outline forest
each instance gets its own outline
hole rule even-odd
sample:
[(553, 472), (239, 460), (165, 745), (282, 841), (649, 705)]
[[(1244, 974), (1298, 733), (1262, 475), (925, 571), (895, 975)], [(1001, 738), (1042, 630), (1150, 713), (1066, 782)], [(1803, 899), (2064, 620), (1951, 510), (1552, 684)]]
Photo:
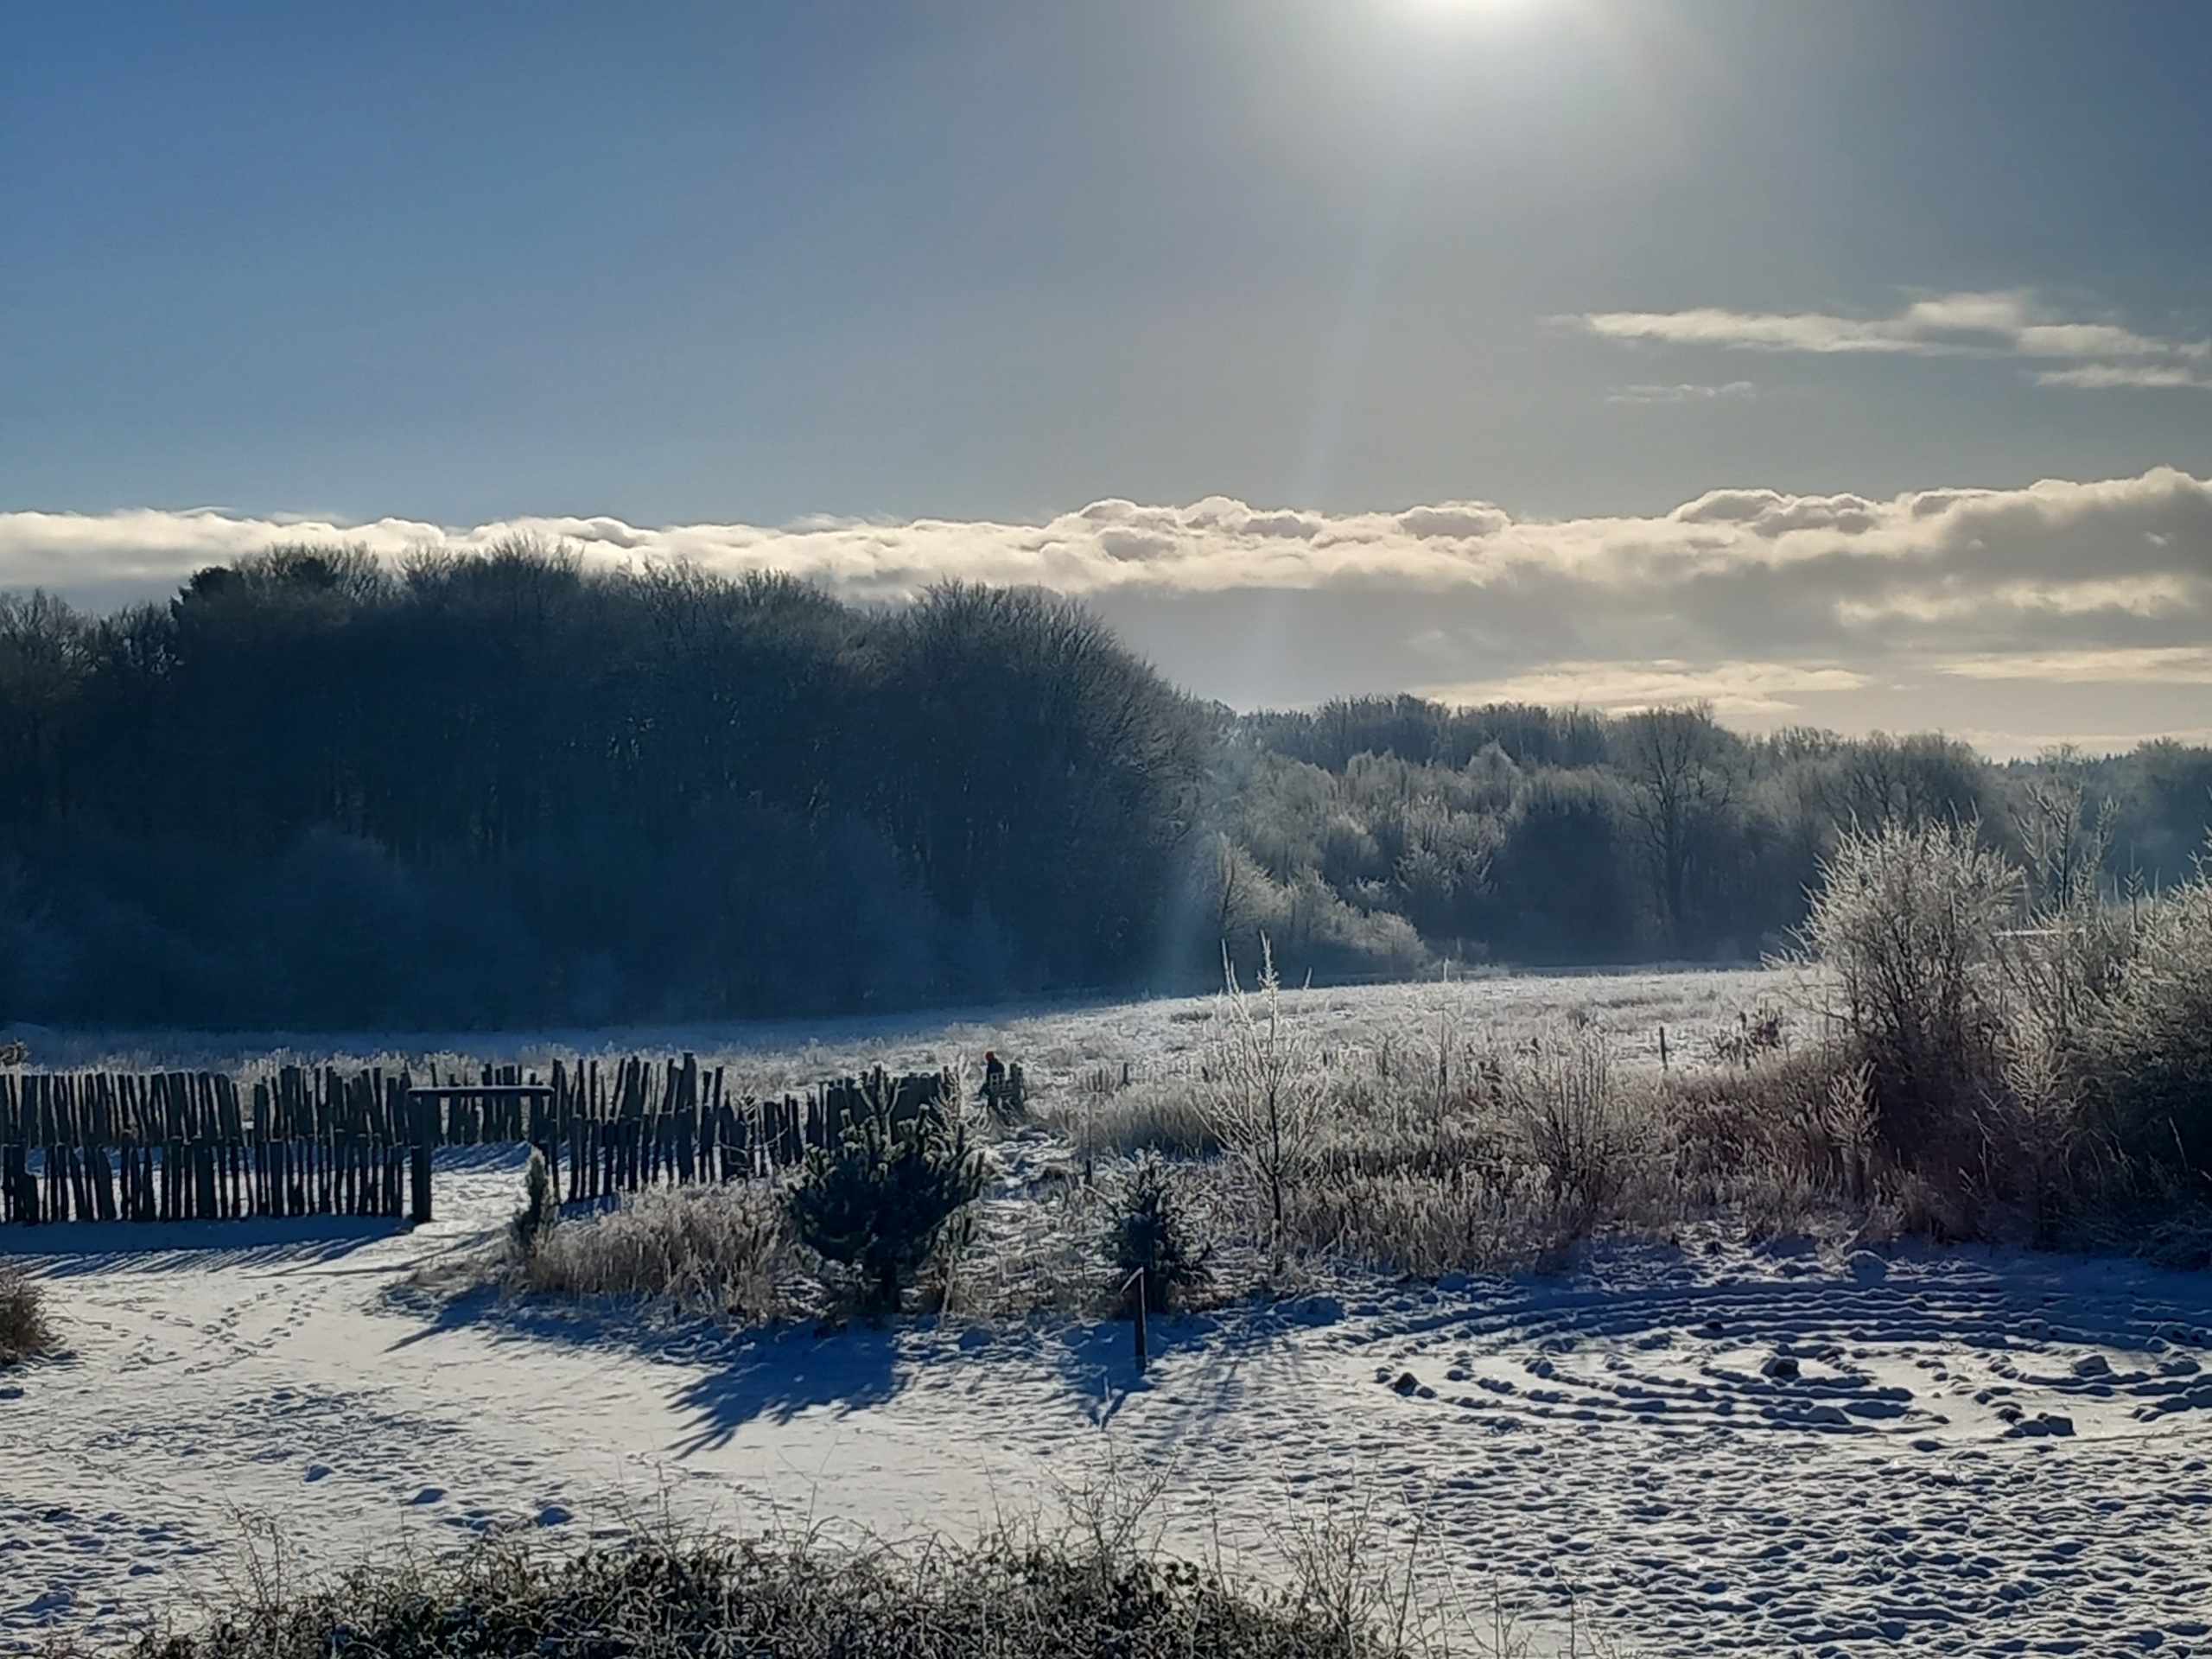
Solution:
[(861, 608), (782, 576), (728, 581), (684, 566), (588, 571), (564, 549), (524, 541), (468, 559), (426, 551), (393, 568), (348, 546), (293, 546), (196, 574), (168, 602), (90, 616), (41, 593), (0, 600), (0, 1021), (54, 1025), (412, 1029), (826, 1014), (1046, 994), (1198, 988), (1257, 958), (1263, 935), (1285, 975), (1323, 980), (1410, 975), (1458, 965), (1747, 960), (1789, 948), (1821, 863), (1849, 825), (1960, 822), (2030, 868), (2095, 867), (2115, 902), (2186, 877), (2212, 816), (2212, 750), (2153, 741), (2126, 755), (1994, 765), (1942, 736), (1742, 735), (1697, 707), (1611, 716), (1521, 705), (1455, 709), (1405, 696), (1335, 702), (1313, 712), (1241, 714), (1182, 695), (1077, 604), (1038, 592), (942, 585), (910, 607)]

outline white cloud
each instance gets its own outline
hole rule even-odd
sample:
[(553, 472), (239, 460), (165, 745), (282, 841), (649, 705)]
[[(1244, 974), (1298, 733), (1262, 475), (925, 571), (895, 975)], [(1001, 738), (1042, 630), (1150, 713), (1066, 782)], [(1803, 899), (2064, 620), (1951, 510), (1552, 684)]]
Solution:
[(1625, 344), (1657, 344), (1822, 354), (1872, 353), (1929, 356), (2004, 356), (2076, 362), (2080, 367), (2041, 372), (2037, 384), (2083, 387), (2212, 386), (2193, 365), (2212, 359), (2212, 340), (2171, 339), (2145, 334), (2116, 323), (2055, 316), (2028, 289), (1955, 294), (1918, 300), (1889, 317), (1858, 318), (1827, 313), (1750, 313), (1707, 307), (1667, 312), (1601, 312), (1567, 319), (1603, 339)]
[(2212, 685), (2212, 646), (2175, 646), (1980, 655), (1947, 663), (1942, 671), (1962, 677), (1993, 680), (2033, 680), (2060, 683), (2146, 683)]
[(1698, 664), (1661, 659), (1650, 662), (1573, 662), (1503, 678), (1414, 688), (1421, 694), (1444, 702), (1470, 705), (1506, 702), (1579, 706), (1617, 714), (1705, 701), (1726, 721), (1796, 714), (1805, 695), (1854, 691), (1870, 683), (1866, 675), (1837, 666), (1751, 661)]
[(1757, 393), (1755, 384), (1747, 380), (1737, 380), (1718, 385), (1688, 383), (1669, 385), (1640, 384), (1615, 387), (1606, 394), (1605, 402), (1627, 404), (1668, 404), (1751, 398)]
[(1723, 489), (1656, 516), (1521, 520), (1491, 502), (1442, 502), (1392, 512), (1337, 513), (1260, 508), (1222, 497), (1172, 507), (1106, 499), (1038, 524), (939, 520), (640, 526), (608, 518), (526, 518), (457, 529), (396, 518), (357, 524), (286, 522), (211, 512), (0, 514), (0, 587), (43, 586), (95, 605), (164, 595), (194, 569), (292, 540), (352, 540), (391, 558), (423, 545), (469, 552), (518, 532), (567, 542), (598, 567), (683, 559), (719, 573), (787, 570), (849, 599), (898, 602), (945, 578), (1039, 585), (1087, 599), (1183, 684), (1242, 705), (1313, 702), (1340, 693), (1427, 687), (1618, 706), (1703, 697), (1750, 724), (1796, 721), (1996, 728), (2006, 707), (2065, 690), (2067, 697), (2035, 715), (2037, 733), (2094, 718), (2097, 731), (2190, 729), (2211, 721), (2212, 483), (2164, 467), (2133, 479), (1910, 493), (1891, 498)]
[(2212, 375), (2179, 365), (2126, 365), (2097, 364), (2037, 373), (2036, 384), (2096, 389), (2180, 387), (2212, 391)]

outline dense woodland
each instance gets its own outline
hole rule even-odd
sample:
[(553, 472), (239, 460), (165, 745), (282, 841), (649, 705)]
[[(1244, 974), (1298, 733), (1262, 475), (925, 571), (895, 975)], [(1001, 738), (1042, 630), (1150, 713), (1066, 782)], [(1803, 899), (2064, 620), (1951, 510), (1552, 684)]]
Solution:
[(1841, 825), (1968, 818), (2032, 868), (2049, 838), (2091, 836), (2114, 896), (2184, 876), (2212, 813), (2212, 751), (2158, 743), (2123, 758), (1995, 767), (1942, 738), (1741, 737), (1694, 708), (1618, 717), (1515, 706), (1458, 711), (1402, 697), (1243, 717), (1180, 695), (1077, 606), (1038, 594), (948, 585), (907, 608), (861, 609), (780, 577), (727, 582), (685, 569), (588, 573), (561, 550), (519, 543), (480, 559), (423, 555), (395, 570), (348, 548), (294, 548), (197, 575), (170, 602), (92, 618), (41, 594), (0, 601), (0, 1020), (53, 1023), (430, 1027), (822, 1013), (1044, 991), (1193, 986), (1217, 977), (1223, 947), (1249, 963), (1264, 932), (1290, 975), (1412, 973), (1446, 961), (1548, 964), (1746, 957), (1784, 945)]

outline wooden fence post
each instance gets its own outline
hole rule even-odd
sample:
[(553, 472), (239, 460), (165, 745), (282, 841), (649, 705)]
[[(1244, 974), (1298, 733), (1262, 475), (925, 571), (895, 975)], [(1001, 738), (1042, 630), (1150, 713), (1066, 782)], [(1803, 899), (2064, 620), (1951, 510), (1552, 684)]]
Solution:
[(432, 1185), (431, 1116), (439, 1108), (435, 1097), (419, 1100), (410, 1097), (411, 1162), (410, 1166), (411, 1209), (410, 1218), (415, 1225), (432, 1221)]

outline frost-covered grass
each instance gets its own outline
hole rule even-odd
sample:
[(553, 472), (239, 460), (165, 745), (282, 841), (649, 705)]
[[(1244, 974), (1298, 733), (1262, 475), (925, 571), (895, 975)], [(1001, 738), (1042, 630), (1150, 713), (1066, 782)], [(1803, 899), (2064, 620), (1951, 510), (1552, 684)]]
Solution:
[[(1134, 1159), (1164, 1155), (1215, 1269), (1209, 1294), (1223, 1301), (1287, 1292), (1345, 1269), (1420, 1275), (1563, 1267), (1592, 1239), (1669, 1241), (1717, 1224), (1744, 1236), (1988, 1238), (2145, 1251), (2180, 1263), (2202, 1259), (2204, 1228), (2171, 1211), (2144, 1219), (2078, 1204), (2063, 1230), (2006, 1196), (2043, 1149), (2010, 1131), (1973, 1152), (1900, 1135), (1863, 1041), (1820, 1012), (1836, 985), (1809, 969), (1749, 972), (1468, 981), (1346, 989), (1248, 988), (1211, 998), (1039, 1012), (893, 1035), (855, 1046), (721, 1051), (743, 1087), (771, 1087), (869, 1065), (954, 1066), (987, 1045), (1021, 1060), (1031, 1081), (1032, 1122), (1012, 1128), (976, 1122), (996, 1169), (969, 1244), (924, 1277), (918, 1305), (988, 1318), (1048, 1309), (1094, 1312), (1115, 1302), (1110, 1252)], [(822, 1303), (802, 1255), (748, 1233), (726, 1239), (714, 1197), (645, 1201), (605, 1222), (564, 1228), (558, 1262), (528, 1287), (575, 1294), (630, 1287), (700, 1303), (690, 1284), (742, 1278), (755, 1289), (723, 1303), (732, 1312), (814, 1312)], [(1997, 1128), (2028, 1122), (2017, 1098), (1992, 1092), (1981, 1113)], [(740, 1268), (614, 1265), (690, 1259), (766, 1264)]]
[[(1195, 1246), (1211, 1253), (1207, 1300), (1287, 1293), (1350, 1269), (1422, 1275), (1559, 1266), (1592, 1236), (1664, 1238), (1723, 1217), (1753, 1232), (1851, 1230), (1880, 1210), (1850, 1077), (1804, 1032), (1795, 975), (1700, 976), (1688, 995), (1675, 976), (1462, 983), (1342, 991), (1249, 990), (1210, 999), (1055, 1015), (1031, 1048), (998, 1034), (1033, 1077), (1029, 1122), (970, 1125), (990, 1146), (992, 1176), (963, 1248), (932, 1265), (910, 1305), (981, 1317), (1104, 1310), (1120, 1300), (1112, 1257), (1139, 1160), (1163, 1156)], [(812, 1316), (834, 1307), (779, 1211), (779, 1188), (645, 1195), (604, 1216), (563, 1222), (536, 1259), (502, 1270), (510, 1289), (572, 1296), (635, 1294), (743, 1319)], [(949, 1031), (919, 1051), (875, 1050), (846, 1057), (851, 1064), (957, 1060), (963, 1037)]]
[[(1233, 1582), (1215, 1569), (1129, 1548), (1003, 1536), (968, 1548), (834, 1550), (811, 1540), (739, 1541), (701, 1537), (645, 1540), (556, 1555), (493, 1541), (454, 1560), (359, 1570), (317, 1589), (250, 1591), (194, 1628), (149, 1635), (118, 1651), (142, 1659), (322, 1659), (353, 1653), (388, 1659), (509, 1659), (520, 1653), (563, 1659), (727, 1655), (754, 1659), (1395, 1659), (1424, 1651), (1391, 1623), (1389, 1606), (1344, 1601), (1327, 1582), (1271, 1592)], [(52, 1659), (102, 1651), (77, 1644), (55, 1644)]]
[[(1759, 1067), (1808, 1041), (1806, 978), (1795, 969), (1482, 978), (1278, 992), (1279, 1026), (1303, 1113), (1283, 1160), (1283, 1226), (1261, 1211), (1226, 1074), (1238, 1039), (1236, 999), (1214, 996), (807, 1027), (760, 1027), (483, 1037), (464, 1054), (341, 1035), (259, 1049), (239, 1039), (160, 1039), (164, 1064), (353, 1058), (461, 1070), (488, 1059), (531, 1063), (690, 1046), (705, 1065), (727, 1066), (731, 1092), (776, 1090), (873, 1067), (955, 1070), (972, 1098), (981, 1077), (969, 1063), (988, 1046), (1024, 1064), (1031, 1120), (1011, 1127), (971, 1114), (970, 1131), (990, 1145), (994, 1172), (968, 1246), (925, 1273), (912, 1305), (979, 1316), (1100, 1309), (1116, 1300), (1106, 1259), (1133, 1158), (1152, 1151), (1167, 1156), (1217, 1270), (1211, 1295), (1230, 1300), (1352, 1266), (1422, 1274), (1556, 1262), (1579, 1239), (1605, 1230), (1664, 1233), (1677, 1216), (1732, 1199), (1745, 1181), (1716, 1174), (1708, 1146), (1687, 1198), (1678, 1202), (1670, 1099), (1694, 1078)], [(791, 1235), (777, 1188), (644, 1194), (601, 1215), (569, 1217), (529, 1261), (503, 1251), (483, 1268), (511, 1291), (571, 1298), (645, 1297), (747, 1322), (838, 1311)], [(144, 1038), (81, 1038), (79, 1054), (130, 1058)], [(1784, 1179), (1761, 1212), (1796, 1216), (1813, 1195)]]
[(508, 1244), (501, 1277), (514, 1290), (573, 1298), (641, 1297), (666, 1301), (682, 1309), (753, 1322), (771, 1318), (791, 1309), (778, 1281), (790, 1278), (791, 1236), (779, 1192), (763, 1184), (651, 1190), (600, 1216), (553, 1225), (527, 1251)]
[[(484, 1060), (545, 1067), (554, 1059), (694, 1052), (706, 1066), (726, 1065), (729, 1089), (763, 1093), (798, 1088), (880, 1065), (893, 1069), (976, 1068), (986, 1047), (1023, 1063), (1033, 1092), (1049, 1096), (1173, 1083), (1204, 1061), (1219, 999), (1212, 995), (944, 1009), (833, 1020), (497, 1033), (340, 1033), (21, 1032), (40, 1066), (242, 1067), (289, 1061), (464, 1070)], [(1566, 1021), (1609, 1033), (1636, 1065), (1656, 1066), (1662, 1027), (1674, 1060), (1697, 1059), (1737, 1029), (1739, 1011), (1777, 1005), (1794, 1035), (1810, 1028), (1797, 971), (1696, 969), (1534, 976), (1497, 975), (1351, 987), (1284, 989), (1283, 1004), (1330, 1047), (1370, 1051), (1388, 1073), (1444, 1033), (1447, 1043), (1491, 1046)]]

